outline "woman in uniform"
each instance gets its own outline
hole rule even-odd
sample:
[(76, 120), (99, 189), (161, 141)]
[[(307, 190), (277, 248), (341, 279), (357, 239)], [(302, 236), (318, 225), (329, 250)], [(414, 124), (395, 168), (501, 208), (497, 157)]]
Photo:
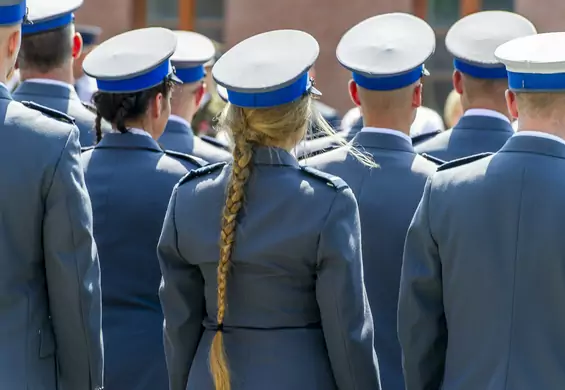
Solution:
[[(94, 220), (94, 236), (98, 247), (102, 273), (103, 327), (105, 354), (105, 390), (168, 390), (168, 380), (162, 340), (163, 317), (158, 295), (161, 276), (156, 251), (158, 241), (171, 192), (177, 182), (192, 169), (202, 166), (201, 161), (182, 154), (169, 154), (161, 149), (156, 141), (163, 132), (170, 113), (171, 90), (176, 79), (168, 60), (176, 48), (176, 37), (170, 30), (156, 28), (132, 31), (115, 37), (97, 47), (84, 61), (84, 71), (97, 80), (99, 91), (92, 97), (97, 111), (97, 145), (83, 154), (86, 183), (92, 200)], [(114, 131), (103, 136), (100, 125), (102, 119), (112, 124)]]
[(219, 59), (212, 72), (216, 81), (227, 88), (229, 104), (220, 116), (220, 124), (231, 133), (234, 141), (233, 164), (219, 163), (192, 172), (183, 179), (173, 192), (158, 248), (163, 278), (160, 295), (165, 317), (165, 345), (171, 390), (197, 389), (202, 390), (372, 390), (380, 388), (377, 362), (373, 347), (372, 319), (363, 284), (358, 208), (352, 192), (342, 180), (299, 165), (291, 151), (304, 136), (312, 114), (312, 95), (317, 93), (306, 73), (318, 56), (319, 48), (315, 38), (301, 31), (283, 30), (257, 35), (237, 45)]

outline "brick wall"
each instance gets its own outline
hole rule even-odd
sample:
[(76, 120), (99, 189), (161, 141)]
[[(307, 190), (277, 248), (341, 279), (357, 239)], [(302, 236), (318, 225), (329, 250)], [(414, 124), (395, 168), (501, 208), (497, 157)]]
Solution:
[(565, 31), (565, 0), (515, 0), (515, 10), (528, 18), (535, 24), (539, 32), (561, 31)]
[(131, 29), (133, 22), (133, 0), (85, 0), (83, 6), (76, 12), (76, 20), (78, 24), (88, 24), (100, 26), (103, 30), (103, 39), (107, 38)]
[(317, 85), (324, 94), (322, 100), (344, 112), (352, 106), (347, 91), (347, 82), (351, 75), (341, 67), (335, 57), (335, 49), (343, 33), (357, 23), (371, 16), (381, 13), (397, 11), (410, 12), (412, 0), (284, 0), (280, 1), (270, 0), (226, 0), (226, 30), (227, 45), (230, 46), (245, 38), (264, 31), (285, 28), (292, 28), (304, 30), (313, 35), (320, 42), (321, 53), (316, 65), (316, 73)]

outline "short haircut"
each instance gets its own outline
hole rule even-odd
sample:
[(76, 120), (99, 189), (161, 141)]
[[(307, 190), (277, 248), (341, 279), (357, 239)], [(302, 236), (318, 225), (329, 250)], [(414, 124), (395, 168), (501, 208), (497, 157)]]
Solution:
[(42, 73), (46, 73), (63, 65), (72, 57), (72, 39), (74, 32), (74, 25), (70, 24), (66, 26), (55, 30), (30, 35), (22, 37), (22, 43), (18, 58), (19, 67), (23, 69), (31, 69), (36, 70)]
[(537, 93), (533, 92), (517, 92), (516, 95), (518, 111), (522, 115), (535, 118), (546, 118), (565, 117), (565, 93), (561, 92), (541, 92)]
[(504, 99), (504, 94), (508, 86), (508, 82), (506, 78), (502, 79), (482, 79), (473, 77), (463, 73), (464, 92), (467, 96), (467, 101), (473, 101), (477, 99), (482, 99), (486, 98), (493, 99)]

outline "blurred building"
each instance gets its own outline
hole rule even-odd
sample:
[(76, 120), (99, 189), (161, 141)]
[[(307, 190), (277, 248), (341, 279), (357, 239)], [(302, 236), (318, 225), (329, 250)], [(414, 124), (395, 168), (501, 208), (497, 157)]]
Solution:
[(323, 100), (343, 112), (352, 106), (345, 87), (350, 75), (335, 60), (335, 48), (341, 36), (349, 27), (366, 18), (381, 13), (400, 11), (413, 13), (425, 19), (436, 29), (438, 42), (436, 53), (427, 65), (432, 75), (425, 82), (425, 104), (442, 112), (444, 100), (451, 89), (452, 57), (446, 51), (443, 41), (448, 27), (461, 16), (481, 10), (492, 9), (513, 10), (531, 19), (540, 31), (552, 31), (565, 30), (565, 0), (276, 0), (85, 0), (85, 4), (77, 15), (78, 22), (96, 24), (104, 28), (105, 38), (136, 27), (153, 26), (163, 26), (173, 29), (193, 29), (225, 43), (228, 47), (249, 36), (264, 31), (283, 28), (293, 28), (307, 31), (317, 38), (321, 46), (321, 55), (316, 66), (317, 84), (324, 94)]

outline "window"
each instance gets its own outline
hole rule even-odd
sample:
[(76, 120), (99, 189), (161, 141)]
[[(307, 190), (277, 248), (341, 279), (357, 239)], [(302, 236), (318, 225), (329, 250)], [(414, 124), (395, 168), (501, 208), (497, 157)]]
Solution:
[(223, 41), (224, 13), (224, 0), (134, 0), (134, 27), (138, 28), (149, 26), (160, 26), (172, 29), (193, 30), (201, 33), (217, 41)]
[(484, 10), (498, 10), (513, 11), (514, 9), (514, 0), (482, 0), (482, 5), (481, 9)]
[(447, 28), (459, 19), (461, 13), (460, 8), (460, 2), (457, 0), (428, 0), (426, 13), (428, 23), (437, 28)]

